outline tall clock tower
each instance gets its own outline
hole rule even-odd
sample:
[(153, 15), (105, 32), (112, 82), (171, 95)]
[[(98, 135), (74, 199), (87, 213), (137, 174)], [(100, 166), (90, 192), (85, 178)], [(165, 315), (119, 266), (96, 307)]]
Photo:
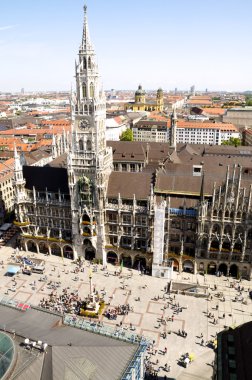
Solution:
[(75, 257), (79, 256), (83, 256), (89, 259), (97, 258), (106, 263), (105, 246), (105, 234), (104, 217), (106, 197), (109, 176), (112, 170), (112, 149), (106, 146), (106, 141), (105, 134), (106, 128), (105, 124), (106, 116), (106, 100), (104, 92), (101, 89), (99, 83), (99, 73), (94, 49), (90, 39), (87, 17), (87, 7), (84, 5), (84, 18), (82, 39), (77, 60), (75, 64), (76, 92), (71, 98), (72, 120), (72, 141), (70, 153), (68, 157), (68, 176), (71, 201), (72, 223), (72, 230), (74, 250)]

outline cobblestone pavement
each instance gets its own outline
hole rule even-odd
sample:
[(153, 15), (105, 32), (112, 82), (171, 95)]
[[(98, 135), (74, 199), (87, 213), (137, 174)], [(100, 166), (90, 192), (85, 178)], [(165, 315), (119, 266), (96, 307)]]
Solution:
[[(226, 326), (236, 326), (252, 319), (252, 304), (248, 297), (247, 289), (252, 287), (252, 283), (243, 279), (241, 284), (245, 289), (244, 293), (248, 305), (233, 301), (238, 292), (229, 285), (237, 281), (223, 277), (218, 277), (209, 275), (203, 276), (184, 273), (177, 275), (177, 280), (192, 282), (208, 285), (212, 297), (211, 301), (193, 296), (175, 295), (175, 302), (184, 309), (180, 314), (174, 314), (174, 320), (169, 322), (165, 325), (159, 322), (160, 317), (168, 318), (173, 315), (173, 309), (167, 307), (168, 297), (163, 288), (167, 285), (167, 280), (139, 274), (137, 270), (131, 270), (123, 267), (121, 276), (115, 276), (114, 271), (121, 269), (108, 264), (109, 276), (106, 276), (100, 264), (97, 272), (93, 272), (93, 286), (99, 291), (105, 287), (106, 292), (105, 299), (107, 304), (106, 309), (129, 303), (133, 310), (127, 315), (118, 316), (116, 320), (109, 320), (104, 316), (100, 317), (104, 324), (115, 326), (122, 322), (122, 326), (126, 329), (132, 325), (136, 333), (145, 335), (154, 341), (154, 355), (150, 355), (150, 360), (153, 364), (154, 369), (160, 368), (159, 376), (181, 380), (192, 379), (211, 379), (214, 354), (213, 350), (201, 344), (201, 332), (205, 342), (214, 338), (216, 333), (220, 331)], [(38, 281), (41, 276), (35, 273), (30, 276), (21, 273), (15, 276), (17, 284), (15, 291), (12, 291), (13, 278), (5, 276), (9, 260), (14, 251), (12, 247), (1, 247), (0, 252), (0, 258), (4, 263), (0, 268), (0, 295), (37, 305), (41, 299), (48, 296), (51, 291), (44, 282)], [(69, 286), (71, 290), (78, 290), (80, 298), (84, 298), (89, 292), (89, 263), (85, 262), (85, 270), (77, 275), (79, 280), (75, 280), (76, 274), (72, 273), (75, 266), (70, 260), (53, 256), (47, 257), (41, 254), (37, 255), (30, 252), (20, 252), (26, 256), (42, 258), (46, 260), (46, 273), (48, 280), (61, 281), (61, 288), (57, 291)], [(187, 369), (178, 365), (178, 359), (186, 352), (195, 354), (195, 359)], [(206, 317), (210, 311), (218, 321), (217, 325), (212, 323), (213, 319)], [(179, 329), (187, 332), (187, 339), (177, 335)], [(162, 368), (166, 363), (171, 366), (171, 371), (167, 374)], [(222, 291), (225, 298), (223, 302), (214, 295)], [(167, 332), (167, 336), (164, 340), (161, 334)], [(161, 353), (166, 348), (167, 354)], [(34, 288), (34, 279), (37, 283)], [(69, 274), (65, 273), (69, 269)], [(140, 296), (140, 301), (136, 300)]]

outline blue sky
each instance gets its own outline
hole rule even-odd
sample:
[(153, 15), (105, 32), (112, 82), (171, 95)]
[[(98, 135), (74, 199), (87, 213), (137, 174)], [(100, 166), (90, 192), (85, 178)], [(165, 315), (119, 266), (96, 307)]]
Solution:
[[(187, 89), (194, 83), (198, 90), (207, 88), (211, 90), (252, 90), (252, 51), (251, 47), (252, 25), (251, 19), (252, 7), (252, 0), (96, 0), (87, 0), (90, 33), (96, 52), (104, 89), (135, 89), (140, 82), (145, 89), (155, 89), (161, 86), (164, 90)], [(27, 91), (44, 90), (68, 90), (74, 81), (74, 63), (81, 39), (83, 15), (83, 0), (0, 0), (0, 91), (19, 91), (23, 86)]]

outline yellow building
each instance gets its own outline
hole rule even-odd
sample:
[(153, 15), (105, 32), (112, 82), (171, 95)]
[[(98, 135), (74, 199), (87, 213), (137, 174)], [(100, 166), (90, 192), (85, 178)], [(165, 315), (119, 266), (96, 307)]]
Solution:
[(157, 91), (156, 98), (157, 99), (146, 100), (146, 92), (143, 90), (141, 85), (139, 85), (137, 90), (135, 93), (135, 100), (134, 102), (130, 102), (125, 104), (125, 110), (140, 111), (163, 111), (164, 106), (163, 91), (160, 87)]

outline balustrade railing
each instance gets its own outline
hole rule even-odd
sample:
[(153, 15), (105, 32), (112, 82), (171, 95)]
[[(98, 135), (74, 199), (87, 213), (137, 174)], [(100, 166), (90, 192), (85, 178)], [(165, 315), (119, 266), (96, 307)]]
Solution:
[(119, 210), (119, 209), (123, 211), (131, 211), (135, 210), (137, 212), (142, 213), (146, 213), (148, 211), (147, 207), (143, 206), (133, 205), (120, 204), (108, 203), (106, 205), (106, 209)]
[(98, 321), (91, 321), (80, 318), (70, 315), (66, 314), (63, 320), (64, 324), (91, 332), (110, 337), (116, 339), (131, 343), (144, 343), (148, 344), (148, 339), (140, 335), (134, 333), (122, 327), (114, 327), (106, 325)]
[(119, 208), (118, 204), (108, 203), (106, 205), (107, 210), (108, 209), (118, 210), (118, 206)]

